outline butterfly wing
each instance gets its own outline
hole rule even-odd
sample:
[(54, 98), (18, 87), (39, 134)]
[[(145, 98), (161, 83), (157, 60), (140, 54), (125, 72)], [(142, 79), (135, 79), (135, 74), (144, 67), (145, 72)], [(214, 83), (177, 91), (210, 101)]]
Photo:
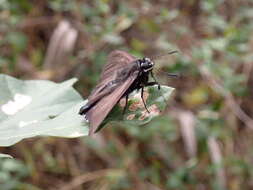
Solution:
[[(119, 85), (120, 85), (120, 79), (124, 80), (124, 73), (127, 74), (128, 70), (132, 67), (128, 65), (134, 64), (133, 63), (135, 59), (136, 61), (136, 58), (126, 52), (119, 50), (113, 50), (109, 55), (107, 60), (107, 64), (104, 67), (102, 71), (100, 79), (98, 83), (88, 98), (89, 104), (92, 104), (98, 101), (105, 96), (109, 94)], [(110, 82), (114, 82), (111, 85)]]
[(118, 50), (115, 50), (109, 54), (107, 62), (102, 71), (100, 79), (98, 84), (95, 88), (91, 93), (91, 94), (88, 98), (88, 108), (86, 114), (86, 118), (90, 124), (90, 129), (89, 134), (93, 134), (114, 106), (119, 100), (130, 86), (136, 78), (138, 74), (138, 70), (136, 66), (135, 57), (131, 55), (126, 52)]
[(106, 79), (111, 77), (114, 72), (119, 70), (121, 68), (127, 65), (132, 63), (135, 59), (138, 59), (128, 53), (120, 50), (115, 50), (110, 53), (108, 57), (107, 63), (104, 67), (102, 71), (101, 76), (100, 82), (104, 81)]
[(89, 135), (92, 135), (97, 130), (99, 126), (111, 110), (120, 99), (136, 78), (138, 74), (138, 70), (134, 71), (129, 77), (114, 90), (108, 95), (104, 97), (100, 100), (87, 112), (86, 117), (90, 124)]

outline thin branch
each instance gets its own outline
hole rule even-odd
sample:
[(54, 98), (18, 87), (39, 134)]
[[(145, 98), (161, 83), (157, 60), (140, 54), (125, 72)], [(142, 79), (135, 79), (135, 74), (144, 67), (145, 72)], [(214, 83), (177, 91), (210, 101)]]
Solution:
[(200, 67), (200, 70), (201, 74), (210, 86), (210, 87), (216, 91), (217, 91), (224, 97), (227, 102), (227, 104), (233, 113), (245, 124), (248, 128), (253, 129), (253, 119), (244, 112), (236, 101), (231, 92), (228, 91), (223, 88), (223, 87), (208, 70), (204, 67)]
[(90, 181), (94, 180), (98, 178), (104, 177), (108, 175), (110, 173), (120, 172), (120, 170), (116, 169), (103, 169), (105, 170), (101, 170), (84, 174), (84, 175), (79, 176), (75, 178), (70, 182), (63, 185), (59, 188), (56, 189), (66, 190), (69, 190), (74, 189), (83, 184)]

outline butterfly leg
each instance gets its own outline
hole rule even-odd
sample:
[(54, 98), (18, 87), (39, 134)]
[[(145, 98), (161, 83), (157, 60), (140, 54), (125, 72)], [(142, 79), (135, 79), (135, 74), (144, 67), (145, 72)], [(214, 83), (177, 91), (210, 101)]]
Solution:
[[(154, 80), (155, 82), (154, 83), (158, 85), (158, 89), (160, 90), (161, 88), (160, 84), (159, 84), (154, 76), (153, 72), (151, 70), (151, 76)], [(151, 84), (150, 86), (152, 86)]]
[(148, 109), (147, 108), (146, 104), (143, 97), (144, 95), (144, 87), (142, 87), (141, 90), (141, 98), (145, 107), (145, 109), (146, 109), (148, 113), (150, 113)]
[(128, 106), (128, 97), (129, 99), (128, 93), (125, 98), (126, 103), (125, 104), (123, 111), (123, 115), (124, 115)]
[[(158, 85), (158, 89), (160, 90), (160, 86), (159, 88), (160, 84), (157, 82), (149, 82), (145, 84), (145, 86), (149, 86)], [(165, 97), (163, 95), (161, 91), (161, 95), (163, 98), (165, 103), (167, 104), (166, 101)]]
[(144, 85), (146, 86), (151, 86), (158, 85), (158, 89), (160, 90), (160, 84), (157, 82), (149, 82)]

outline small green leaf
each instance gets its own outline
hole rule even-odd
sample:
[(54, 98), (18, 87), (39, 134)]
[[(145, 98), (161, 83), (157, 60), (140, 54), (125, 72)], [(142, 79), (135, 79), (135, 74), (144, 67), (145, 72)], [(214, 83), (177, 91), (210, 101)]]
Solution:
[(19, 32), (12, 32), (8, 34), (7, 37), (8, 42), (11, 44), (15, 51), (16, 50), (18, 52), (19, 52), (25, 49), (27, 42), (27, 38), (23, 33)]
[(161, 114), (162, 111), (166, 108), (167, 104), (167, 102), (172, 93), (174, 89), (174, 88), (166, 86), (161, 86), (161, 90), (158, 90), (157, 86), (152, 86), (150, 87), (146, 87), (144, 93), (144, 99), (146, 103), (148, 109), (150, 113), (145, 109), (143, 102), (141, 98), (141, 92), (136, 90), (132, 93), (130, 94), (127, 109), (124, 115), (123, 116), (123, 111), (125, 104), (125, 100), (126, 99), (122, 98), (118, 105), (115, 106), (108, 116), (104, 121), (99, 130), (107, 123), (110, 122), (121, 122), (122, 124), (131, 125), (141, 125), (145, 124), (149, 122), (155, 117)]

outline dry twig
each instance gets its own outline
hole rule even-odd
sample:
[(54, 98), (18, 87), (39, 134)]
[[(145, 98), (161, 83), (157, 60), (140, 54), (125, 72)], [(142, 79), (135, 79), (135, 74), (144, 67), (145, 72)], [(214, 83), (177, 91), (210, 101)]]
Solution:
[(114, 169), (103, 169), (105, 170), (101, 170), (84, 174), (84, 175), (79, 176), (75, 178), (70, 182), (63, 185), (59, 188), (56, 189), (66, 190), (69, 190), (74, 189), (83, 184), (84, 183), (94, 180), (98, 178), (104, 177), (108, 175), (109, 173), (120, 172), (120, 170)]
[(217, 180), (220, 186), (224, 188), (225, 190), (226, 182), (226, 178), (224, 169), (221, 164), (222, 164), (222, 156), (220, 148), (218, 143), (216, 139), (214, 139), (216, 138), (211, 136), (211, 137), (208, 138), (208, 146), (212, 162), (217, 166), (218, 166), (216, 174)]
[(181, 132), (186, 149), (187, 153), (189, 157), (195, 157), (196, 155), (197, 149), (197, 145), (195, 131), (195, 117), (192, 112), (188, 111), (178, 110), (176, 115), (175, 115), (178, 119), (181, 126)]
[(232, 111), (248, 128), (253, 129), (253, 119), (246, 114), (240, 107), (233, 96), (232, 93), (224, 89), (223, 87), (208, 70), (204, 67), (200, 67), (200, 71), (204, 79), (205, 79), (212, 89), (219, 92), (225, 99), (226, 102), (227, 100), (227, 104)]

